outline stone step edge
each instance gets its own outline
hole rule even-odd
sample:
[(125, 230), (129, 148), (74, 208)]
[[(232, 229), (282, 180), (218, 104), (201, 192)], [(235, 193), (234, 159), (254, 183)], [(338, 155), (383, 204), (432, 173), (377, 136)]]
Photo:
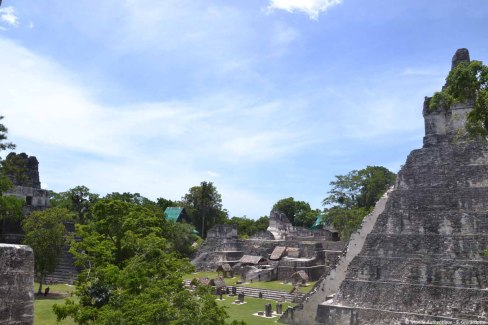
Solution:
[(345, 280), (349, 282), (372, 283), (387, 284), (399, 285), (408, 286), (424, 287), (441, 288), (446, 288), (460, 290), (464, 290), (483, 291), (488, 291), (488, 288), (478, 289), (480, 288), (473, 288), (461, 287), (449, 286), (427, 285), (410, 283), (402, 282), (380, 281), (362, 280), (346, 278)]
[(487, 321), (488, 323), (488, 318), (480, 318), (479, 315), (466, 315), (471, 316), (475, 319), (457, 318), (427, 314), (414, 313), (408, 312), (404, 312), (388, 310), (372, 308), (364, 307), (356, 307), (348, 306), (340, 304), (336, 304), (332, 302), (326, 301), (318, 305), (321, 306), (328, 306), (336, 308), (352, 309), (357, 310), (364, 310), (395, 314), (402, 315), (413, 315), (418, 317), (435, 318), (450, 321), (454, 321), (469, 322), (465, 324), (472, 324), (472, 320)]

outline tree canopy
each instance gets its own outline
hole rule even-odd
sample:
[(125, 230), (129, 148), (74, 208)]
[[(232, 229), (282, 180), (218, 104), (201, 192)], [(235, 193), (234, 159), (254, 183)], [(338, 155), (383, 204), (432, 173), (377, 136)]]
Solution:
[(269, 224), (269, 219), (266, 215), (256, 220), (250, 219), (246, 217), (237, 217), (235, 216), (225, 221), (227, 222), (224, 223), (229, 224), (236, 225), (238, 234), (242, 238), (248, 238), (257, 233), (264, 231), (268, 228)]
[(227, 212), (222, 209), (222, 201), (221, 196), (212, 182), (206, 182), (204, 181), (198, 186), (191, 187), (188, 194), (185, 195), (182, 199), (182, 203), (190, 217), (193, 225), (200, 233), (203, 238), (206, 238), (207, 231), (216, 224), (224, 224), (227, 218)]
[(182, 282), (182, 275), (193, 271), (192, 264), (178, 252), (169, 233), (175, 230), (170, 227), (173, 223), (156, 214), (154, 210), (134, 203), (105, 198), (98, 201), (93, 208), (93, 219), (87, 225), (77, 225), (77, 235), (81, 240), (72, 242), (71, 252), (75, 255), (77, 265), (83, 269), (78, 278), (76, 293), (79, 300), (69, 300), (63, 305), (58, 305), (54, 308), (59, 320), (71, 315), (77, 324), (223, 324), (226, 314), (222, 307), (218, 307), (213, 296), (205, 289), (201, 288), (194, 293), (184, 290)]
[(280, 200), (274, 204), (272, 209), (279, 211), (285, 214), (291, 223), (295, 226), (299, 226), (308, 227), (312, 226), (317, 217), (321, 212), (318, 210), (312, 210), (308, 202), (302, 201), (296, 201), (293, 197), (289, 197)]
[(475, 136), (488, 137), (488, 67), (480, 61), (474, 60), (470, 62), (461, 62), (451, 70), (446, 79), (446, 83), (441, 92), (436, 92), (429, 103), (429, 109), (434, 110), (440, 108), (449, 109), (453, 104), (473, 101), (473, 108), (467, 116), (466, 127), (468, 134)]
[(77, 217), (77, 222), (83, 224), (90, 220), (92, 213), (92, 206), (96, 203), (99, 198), (98, 194), (91, 193), (88, 187), (81, 185), (82, 186), (77, 186), (64, 192), (57, 193), (50, 191), (50, 202), (51, 206), (56, 207), (63, 207), (75, 213)]
[(386, 191), (391, 186), (395, 184), (396, 175), (383, 166), (369, 166), (360, 170), (354, 170), (345, 175), (340, 175), (336, 176), (336, 180), (330, 182), (331, 188), (328, 195), (323, 201), (324, 206), (326, 206), (326, 214), (327, 222), (331, 223), (340, 233), (342, 239), (347, 239), (353, 231), (357, 229), (366, 215), (371, 211), (375, 204)]

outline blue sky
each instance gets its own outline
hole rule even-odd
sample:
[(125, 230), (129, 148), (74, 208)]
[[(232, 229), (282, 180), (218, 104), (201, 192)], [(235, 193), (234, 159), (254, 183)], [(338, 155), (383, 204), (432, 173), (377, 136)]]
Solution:
[(267, 214), (277, 200), (291, 196), (319, 208), (334, 176), (371, 165), (382, 165), (397, 172), (411, 150), (421, 147), (423, 134), (422, 104), (425, 97), (440, 89), (449, 70), (451, 58), (457, 48), (468, 47), (472, 58), (488, 62), (488, 2), (484, 0), (394, 0), (255, 0), (211, 1), (167, 0), (39, 1), (3, 0), (0, 11), (0, 113), (18, 150), (38, 157), (43, 186), (58, 192), (82, 184), (103, 195), (108, 192), (138, 192), (152, 199), (160, 197), (176, 200), (202, 181), (214, 181), (230, 214), (254, 218)]

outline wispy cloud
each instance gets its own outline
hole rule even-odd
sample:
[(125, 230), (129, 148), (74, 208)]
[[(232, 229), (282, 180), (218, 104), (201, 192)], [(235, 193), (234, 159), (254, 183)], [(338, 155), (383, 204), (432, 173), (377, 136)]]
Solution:
[(296, 11), (304, 12), (306, 14), (313, 20), (317, 20), (321, 12), (325, 12), (327, 10), (331, 7), (342, 3), (342, 0), (270, 0), (270, 4), (267, 8), (269, 12), (271, 12), (276, 9), (284, 10), (292, 13)]
[[(263, 162), (273, 162), (306, 145), (305, 136), (294, 123), (300, 121), (300, 112), (286, 107), (285, 103), (242, 97), (237, 100), (235, 95), (230, 94), (184, 101), (166, 101), (114, 106), (102, 104), (94, 100), (90, 90), (78, 84), (75, 75), (49, 59), (35, 54), (13, 42), (0, 39), (0, 82), (3, 92), (0, 101), (10, 132), (10, 138), (17, 143), (19, 149), (38, 156), (41, 162), (45, 159), (56, 160), (55, 167), (42, 177), (55, 190), (66, 190), (60, 186), (84, 184), (96, 191), (138, 191), (151, 197), (161, 196), (178, 199), (192, 186), (206, 179), (215, 179), (232, 193), (245, 193), (245, 186), (236, 190), (228, 179), (234, 176), (229, 170), (243, 163), (249, 168)], [(52, 154), (43, 153), (44, 148)], [(256, 197), (251, 200), (262, 201)], [(246, 196), (251, 197), (250, 191)]]
[(8, 25), (14, 27), (18, 27), (19, 23), (19, 19), (16, 15), (14, 8), (11, 6), (3, 8), (0, 8), (0, 21), (7, 24)]

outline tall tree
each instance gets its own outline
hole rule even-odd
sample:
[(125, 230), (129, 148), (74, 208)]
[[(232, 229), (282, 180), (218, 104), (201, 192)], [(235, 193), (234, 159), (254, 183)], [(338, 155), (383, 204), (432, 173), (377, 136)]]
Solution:
[(192, 223), (202, 236), (204, 238), (206, 238), (207, 231), (216, 224), (224, 223), (227, 218), (227, 214), (225, 210), (222, 209), (222, 201), (221, 196), (212, 182), (204, 182), (197, 186), (190, 188), (189, 193), (182, 198), (182, 202), (192, 220)]
[(372, 208), (376, 202), (387, 189), (395, 183), (396, 175), (383, 166), (368, 166), (360, 170), (354, 170), (345, 175), (341, 175), (335, 176), (337, 180), (329, 182), (332, 187), (327, 197), (323, 200), (323, 204), (327, 206), (335, 206), (343, 208), (347, 208), (358, 207), (368, 209)]
[(466, 123), (466, 129), (471, 136), (480, 136), (486, 138), (488, 135), (488, 67), (480, 61), (474, 60), (470, 62), (461, 62), (451, 70), (446, 79), (446, 83), (441, 92), (436, 92), (429, 103), (429, 107), (432, 111), (438, 108), (450, 109), (451, 105), (469, 101), (473, 101), (473, 108), (468, 115)]
[(23, 220), (22, 226), (25, 233), (24, 243), (32, 247), (34, 254), (34, 267), (37, 279), (39, 282), (38, 294), (42, 293), (42, 286), (45, 281), (46, 275), (53, 272), (57, 266), (62, 253), (63, 246), (66, 242), (65, 234), (66, 232), (63, 222), (73, 220), (75, 215), (64, 208), (51, 208), (43, 211), (34, 211)]
[(371, 211), (377, 201), (387, 190), (391, 186), (395, 183), (396, 175), (383, 166), (369, 166), (360, 170), (354, 170), (345, 175), (340, 175), (336, 176), (336, 180), (329, 183), (332, 187), (327, 197), (323, 200), (323, 204), (327, 207), (326, 212), (327, 221), (333, 225), (340, 233), (342, 239), (347, 239), (353, 231), (357, 229), (366, 215)]

